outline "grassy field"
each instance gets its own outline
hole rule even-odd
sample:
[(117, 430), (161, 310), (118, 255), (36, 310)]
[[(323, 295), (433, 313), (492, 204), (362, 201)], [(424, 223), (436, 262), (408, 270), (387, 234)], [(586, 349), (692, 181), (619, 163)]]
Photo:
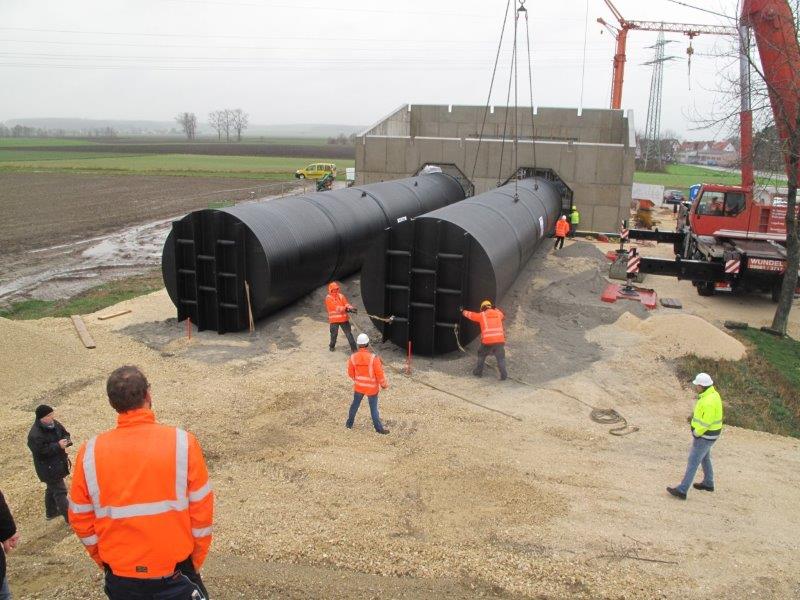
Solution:
[(77, 314), (88, 314), (129, 299), (136, 297), (161, 289), (163, 285), (160, 269), (154, 269), (152, 272), (112, 282), (96, 287), (69, 299), (51, 301), (35, 300), (27, 300), (15, 303), (5, 310), (0, 310), (0, 317), (4, 318), (21, 320), (38, 319), (46, 317), (65, 317)]
[[(721, 171), (690, 165), (667, 165), (665, 173), (656, 173), (636, 171), (634, 175), (634, 181), (640, 183), (662, 185), (667, 189), (677, 189), (683, 191), (688, 196), (688, 188), (692, 185), (699, 183), (716, 183), (730, 185), (739, 185), (741, 181), (740, 174)], [(765, 180), (763, 183), (770, 183)]]
[(723, 398), (726, 422), (733, 425), (772, 433), (800, 438), (800, 342), (790, 338), (779, 338), (755, 329), (747, 329), (736, 334), (748, 347), (747, 357), (740, 361), (717, 361), (690, 356), (678, 362), (678, 371), (684, 379), (690, 379), (698, 372), (704, 371), (712, 375)]
[[(124, 174), (245, 178), (252, 179), (280, 179), (293, 178), (295, 170), (314, 162), (329, 162), (324, 158), (261, 157), (257, 156), (216, 156), (183, 154), (81, 155), (73, 152), (65, 153), (45, 151), (0, 151), (0, 171), (29, 171), (63, 173)], [(354, 166), (354, 159), (334, 159), (342, 179), (346, 168)]]

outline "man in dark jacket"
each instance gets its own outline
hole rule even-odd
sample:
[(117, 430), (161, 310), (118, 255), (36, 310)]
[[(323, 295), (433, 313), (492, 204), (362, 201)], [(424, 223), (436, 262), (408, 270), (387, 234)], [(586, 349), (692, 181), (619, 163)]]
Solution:
[(65, 449), (72, 444), (69, 433), (60, 422), (55, 420), (53, 407), (41, 405), (36, 408), (36, 419), (28, 435), (28, 446), (31, 450), (37, 475), (41, 481), (46, 484), (45, 499), (46, 518), (51, 519), (60, 515), (68, 522), (67, 511), (68, 507), (67, 492), (64, 479), (69, 473), (69, 460)]
[(2, 549), (0, 549), (0, 600), (6, 600), (11, 598), (6, 573), (6, 566), (5, 555), (16, 547), (19, 539), (15, 523), (8, 506), (1, 492), (0, 493), (0, 544), (2, 544)]

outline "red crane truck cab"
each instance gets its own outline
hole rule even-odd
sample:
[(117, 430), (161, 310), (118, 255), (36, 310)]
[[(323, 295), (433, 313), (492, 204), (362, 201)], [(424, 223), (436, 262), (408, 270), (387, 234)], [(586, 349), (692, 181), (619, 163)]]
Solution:
[[(758, 240), (784, 242), (786, 237), (785, 220), (786, 206), (776, 202), (764, 203), (757, 201), (749, 191), (743, 187), (711, 184), (703, 184), (688, 213), (688, 228), (696, 235), (719, 239)], [(679, 229), (685, 222), (679, 224)]]

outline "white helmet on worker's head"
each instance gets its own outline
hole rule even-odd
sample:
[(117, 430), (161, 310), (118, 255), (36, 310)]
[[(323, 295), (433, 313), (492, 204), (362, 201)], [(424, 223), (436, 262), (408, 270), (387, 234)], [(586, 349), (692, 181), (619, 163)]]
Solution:
[(362, 333), (357, 336), (356, 342), (358, 346), (368, 346), (370, 342), (368, 335), (366, 333)]
[(566, 215), (561, 215), (560, 220), (565, 220), (567, 219)]
[(697, 385), (705, 387), (709, 387), (713, 385), (713, 381), (710, 375), (706, 373), (702, 372), (697, 374), (693, 381), (692, 380), (693, 385)]

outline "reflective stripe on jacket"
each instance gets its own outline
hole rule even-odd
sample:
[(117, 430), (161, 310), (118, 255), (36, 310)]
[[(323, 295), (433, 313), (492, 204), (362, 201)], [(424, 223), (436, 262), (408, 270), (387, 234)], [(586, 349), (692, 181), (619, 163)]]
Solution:
[(196, 569), (202, 566), (211, 542), (213, 514), (213, 494), (201, 448), (193, 435), (181, 429), (156, 423), (153, 411), (142, 407), (119, 415), (117, 428), (100, 434), (82, 445), (78, 453), (69, 498), (69, 522), (91, 556), (100, 567), (107, 563), (115, 575), (136, 578), (156, 578), (171, 575), (177, 564), (190, 556)]
[(326, 297), (325, 302), (328, 314), (329, 323), (343, 323), (349, 320), (347, 309), (352, 308), (347, 299), (341, 292), (336, 294), (328, 294)]
[(712, 385), (700, 394), (695, 405), (691, 425), (694, 436), (709, 439), (717, 439), (720, 435), (723, 423), (723, 409), (721, 397)]
[(366, 348), (360, 348), (357, 352), (352, 354), (349, 360), (347, 369), (348, 375), (354, 382), (354, 392), (362, 393), (368, 396), (378, 394), (380, 387), (386, 387), (387, 383), (383, 369), (381, 359)]
[(555, 235), (558, 237), (564, 237), (569, 234), (570, 228), (570, 224), (565, 220), (560, 219), (556, 222), (555, 231)]
[(580, 215), (579, 211), (575, 210), (571, 212), (569, 216), (569, 220), (571, 224), (579, 224), (580, 222)]
[(505, 339), (502, 322), (504, 318), (504, 313), (499, 309), (493, 308), (489, 308), (480, 312), (473, 312), (464, 310), (462, 314), (468, 319), (479, 324), (481, 329), (481, 342), (485, 345), (504, 343)]

